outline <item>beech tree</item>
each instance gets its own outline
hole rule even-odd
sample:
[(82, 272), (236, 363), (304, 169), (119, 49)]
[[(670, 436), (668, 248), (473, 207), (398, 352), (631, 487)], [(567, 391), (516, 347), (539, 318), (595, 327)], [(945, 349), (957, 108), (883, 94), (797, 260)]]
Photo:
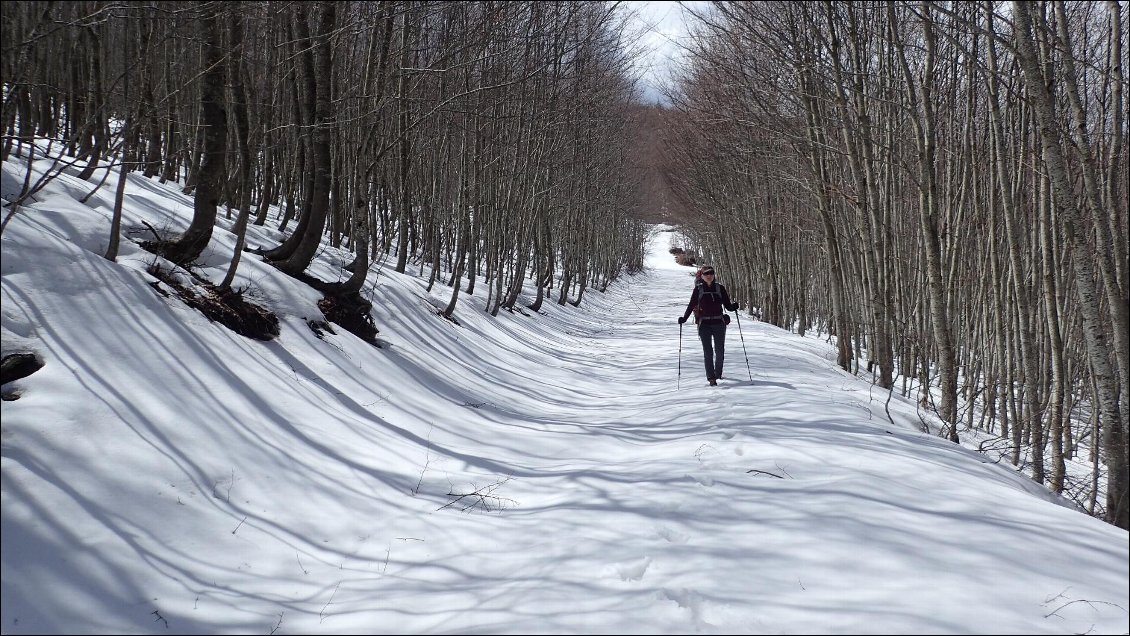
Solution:
[[(385, 0), (381, 2), (15, 3), (4, 4), (4, 157), (46, 147), (60, 171), (72, 163), (86, 166), (83, 177), (92, 181), (99, 167), (129, 165), (121, 180), (134, 168), (144, 177), (179, 181), (194, 200), (194, 216), (183, 235), (158, 237), (149, 247), (200, 277), (223, 256), (209, 247), (222, 209), (235, 218), (236, 249), (216, 289), (233, 293), (249, 251), (326, 294), (323, 310), (372, 339), (375, 331), (367, 299), (373, 262), (392, 255), (399, 272), (416, 266), (432, 285), (450, 285), (450, 301), (440, 314), (455, 321), (460, 300), (481, 290), (486, 312), (538, 310), (552, 288), (560, 302), (578, 304), (592, 287), (602, 290), (626, 269), (639, 270), (646, 234), (643, 223), (631, 217), (632, 178), (622, 149), (633, 132), (630, 104), (636, 95), (623, 17), (614, 2), (455, 2)], [(307, 271), (324, 243), (350, 252), (336, 276), (324, 281)], [(276, 223), (286, 236), (278, 245), (246, 245), (249, 224)], [(124, 32), (138, 46), (115, 47)], [(537, 288), (533, 299), (520, 303), (528, 284)]]
[[(1117, 3), (1015, 2), (885, 2), (716, 2), (700, 13), (669, 115), (676, 187), (695, 249), (730, 275), (730, 289), (753, 314), (784, 328), (822, 331), (837, 343), (841, 367), (859, 373), (861, 357), (878, 386), (914, 396), (943, 423), (936, 431), (957, 442), (961, 428), (995, 435), (984, 450), (997, 453), (1113, 524), (1127, 528), (1127, 259), (1125, 6)], [(1093, 481), (1072, 483), (1064, 466), (1084, 448), (1094, 460)]]

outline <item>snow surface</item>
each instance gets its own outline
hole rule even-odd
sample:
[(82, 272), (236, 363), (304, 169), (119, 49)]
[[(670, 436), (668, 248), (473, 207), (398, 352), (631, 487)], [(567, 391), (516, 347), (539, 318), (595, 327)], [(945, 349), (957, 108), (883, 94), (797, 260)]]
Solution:
[[(342, 330), (319, 339), (306, 322), (319, 319), (318, 293), (245, 254), (236, 285), (280, 315), (282, 334), (271, 343), (242, 338), (154, 288), (146, 268), (156, 259), (133, 242), (152, 238), (142, 221), (165, 233), (187, 228), (193, 203), (174, 186), (130, 175), (121, 255), (116, 263), (104, 260), (116, 173), (86, 205), (77, 202), (92, 186), (65, 173), (18, 212), (2, 234), (2, 351), (35, 350), (47, 363), (38, 373), (4, 387), (23, 395), (2, 405), (2, 632), (21, 633), (252, 633), (265, 634), (458, 633), (1124, 634), (1128, 632), (1128, 533), (1092, 518), (1009, 467), (922, 431), (914, 403), (894, 395), (887, 418), (884, 392), (834, 366), (834, 348), (819, 336), (800, 337), (743, 315), (728, 328), (726, 377), (718, 388), (707, 387), (693, 326), (677, 326), (693, 281), (667, 252), (673, 233), (655, 228), (646, 272), (588, 292), (579, 308), (548, 303), (542, 312), (485, 314), (485, 286), (459, 299), (458, 326), (435, 316), (451, 293), (440, 283), (429, 294), (417, 263), (404, 275), (378, 261), (368, 279), (383, 348), (374, 348)], [(216, 283), (223, 277), (235, 241), (223, 221), (198, 271)], [(351, 255), (326, 246), (308, 273), (338, 281)], [(18, 190), (26, 167), (17, 159), (4, 164), (3, 198)], [(272, 247), (283, 235), (272, 228), (251, 228), (250, 244)]]

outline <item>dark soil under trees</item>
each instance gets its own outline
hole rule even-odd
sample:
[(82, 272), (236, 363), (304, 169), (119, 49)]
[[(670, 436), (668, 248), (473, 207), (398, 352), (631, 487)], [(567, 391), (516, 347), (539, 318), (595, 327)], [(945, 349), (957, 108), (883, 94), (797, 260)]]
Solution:
[[(195, 289), (180, 282), (171, 271), (155, 265), (149, 269), (150, 273), (174, 290), (185, 303), (197, 309), (213, 320), (244, 336), (263, 341), (274, 339), (280, 334), (278, 318), (270, 311), (245, 299), (241, 290), (219, 288), (185, 268), (195, 281)], [(335, 323), (372, 345), (379, 347), (376, 328), (371, 315), (372, 303), (361, 296), (360, 292), (343, 290), (341, 284), (327, 283), (305, 274), (293, 277), (325, 294), (317, 304), (327, 321), (308, 321), (311, 328), (320, 339), (327, 330), (326, 322)], [(154, 254), (163, 255), (168, 244), (164, 241), (144, 241), (140, 246)], [(159, 293), (168, 294), (157, 284), (153, 284)]]

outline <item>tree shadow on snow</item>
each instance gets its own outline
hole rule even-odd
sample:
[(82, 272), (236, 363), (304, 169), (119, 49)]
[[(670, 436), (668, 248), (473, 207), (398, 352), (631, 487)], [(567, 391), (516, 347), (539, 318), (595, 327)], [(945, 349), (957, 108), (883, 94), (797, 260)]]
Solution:
[(744, 380), (738, 379), (732, 380), (728, 378), (722, 380), (722, 387), (730, 386), (734, 387), (767, 386), (777, 387), (792, 390), (797, 390), (794, 386), (788, 383), (763, 380)]

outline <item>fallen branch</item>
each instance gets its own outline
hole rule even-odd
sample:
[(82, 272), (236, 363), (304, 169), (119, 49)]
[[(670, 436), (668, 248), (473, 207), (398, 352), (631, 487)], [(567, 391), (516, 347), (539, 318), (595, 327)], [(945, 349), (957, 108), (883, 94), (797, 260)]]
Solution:
[(491, 512), (493, 503), (493, 509), (500, 511), (508, 505), (516, 506), (517, 502), (511, 499), (496, 496), (492, 494), (496, 489), (510, 480), (508, 476), (507, 478), (468, 493), (462, 493), (448, 492), (447, 496), (455, 496), (453, 500), (436, 510), (442, 510), (466, 500), (471, 501), (462, 506), (461, 511), (466, 511), (478, 507), (487, 512)]
[(762, 474), (766, 475), (780, 479), (784, 479), (784, 477), (770, 472), (755, 469), (747, 470), (747, 474), (750, 473)]

